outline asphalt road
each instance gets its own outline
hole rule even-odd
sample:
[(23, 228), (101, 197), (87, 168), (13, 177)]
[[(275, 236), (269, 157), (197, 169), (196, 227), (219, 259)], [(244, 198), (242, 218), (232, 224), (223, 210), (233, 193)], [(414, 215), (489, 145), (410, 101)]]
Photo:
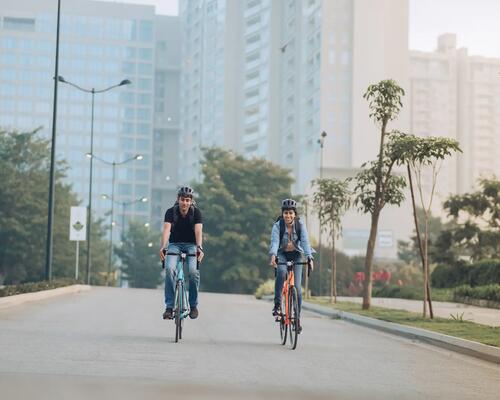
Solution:
[(200, 318), (186, 321), (183, 340), (177, 344), (173, 342), (174, 323), (160, 319), (163, 309), (161, 290), (94, 288), (90, 291), (22, 305), (0, 310), (0, 399), (137, 399), (141, 398), (224, 399), (415, 399), (497, 399), (500, 392), (500, 366), (420, 343), (344, 322), (325, 318), (304, 312), (302, 319), (304, 330), (300, 336), (297, 350), (279, 345), (279, 331), (271, 315), (271, 304), (246, 296), (201, 293)]

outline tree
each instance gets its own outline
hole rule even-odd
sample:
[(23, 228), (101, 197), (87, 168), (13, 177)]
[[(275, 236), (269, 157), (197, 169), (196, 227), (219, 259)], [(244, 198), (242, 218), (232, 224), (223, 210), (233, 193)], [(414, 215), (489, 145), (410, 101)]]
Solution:
[(336, 303), (337, 297), (337, 291), (336, 272), (337, 268), (335, 239), (340, 236), (341, 228), (341, 218), (350, 205), (350, 201), (351, 193), (348, 188), (348, 180), (341, 181), (334, 179), (319, 179), (312, 182), (317, 188), (313, 196), (313, 201), (318, 213), (319, 221), (321, 227), (325, 232), (329, 231), (332, 244), (331, 259), (332, 266), (331, 271), (330, 294), (330, 301)]
[(204, 245), (206, 256), (200, 267), (202, 274), (201, 285), (204, 290), (238, 293), (252, 293), (258, 285), (271, 276), (268, 256), (271, 228), (280, 212), (281, 200), (290, 196), (290, 188), (293, 181), (288, 170), (261, 159), (247, 159), (235, 153), (215, 148), (204, 150), (204, 158), (202, 162), (203, 181), (195, 186), (195, 190), (198, 194), (197, 201), (203, 214)]
[(380, 127), (380, 142), (378, 159), (362, 166), (362, 170), (356, 176), (355, 196), (354, 203), (362, 212), (371, 214), (371, 224), (365, 260), (365, 272), (366, 280), (363, 293), (363, 309), (369, 309), (371, 302), (373, 260), (380, 214), (386, 204), (400, 205), (404, 198), (402, 190), (406, 184), (404, 178), (396, 176), (392, 172), (397, 159), (392, 158), (385, 143), (388, 135), (387, 128), (388, 123), (396, 118), (402, 107), (401, 99), (405, 91), (392, 80), (384, 80), (369, 86), (363, 97), (369, 101), (370, 116)]
[(456, 223), (455, 227), (444, 233), (439, 237), (444, 241), (448, 241), (462, 250), (462, 256), (471, 258), (474, 261), (497, 258), (500, 253), (500, 181), (494, 177), (491, 179), (479, 179), (479, 190), (475, 192), (451, 196), (444, 202), (444, 208), (448, 215)]
[[(456, 248), (451, 243), (448, 234), (450, 230), (454, 228), (456, 224), (452, 221), (442, 222), (441, 218), (429, 214), (428, 225), (428, 250), (429, 264), (433, 264), (442, 263), (451, 265), (456, 262), (458, 253)], [(409, 241), (398, 240), (398, 258), (408, 264), (414, 265), (422, 262), (418, 241), (415, 229)], [(416, 207), (417, 218), (420, 232), (424, 231), (424, 212), (420, 207)]]
[[(39, 137), (38, 130), (30, 132), (9, 132), (0, 130), (0, 181), (2, 182), (0, 200), (0, 276), (8, 284), (37, 281), (44, 279), (47, 218), (47, 207), (50, 146), (48, 141)], [(70, 185), (64, 182), (67, 165), (64, 161), (58, 161), (56, 167), (53, 257), (53, 277), (74, 277), (75, 245), (69, 241), (69, 222), (70, 206), (79, 205), (80, 201), (72, 190)], [(98, 249), (107, 245), (102, 238), (102, 221), (94, 221), (93, 226), (93, 246)], [(106, 258), (102, 251), (102, 257), (97, 251), (93, 259), (93, 270), (97, 272), (105, 268)], [(95, 274), (93, 282), (99, 283), (98, 274)]]
[[(427, 301), (429, 304), (430, 317), (433, 318), (429, 272), (429, 249), (429, 224), (431, 209), (438, 177), (443, 161), (455, 152), (461, 151), (457, 140), (443, 137), (419, 137), (399, 132), (393, 132), (389, 150), (398, 161), (398, 165), (406, 165), (412, 202), (416, 235), (418, 247), (421, 258), (424, 277), (423, 288), (424, 293), (423, 300), (423, 315), (425, 319), (427, 312)], [(413, 181), (414, 176), (424, 222), (423, 236), (421, 235), (415, 198), (415, 191)], [(431, 189), (426, 200), (423, 188), (424, 184), (424, 175), (425, 171), (430, 171), (430, 185)]]
[(130, 286), (136, 288), (155, 288), (161, 283), (161, 270), (157, 253), (151, 249), (156, 248), (158, 240), (158, 234), (149, 230), (144, 224), (136, 221), (131, 221), (128, 229), (124, 234), (122, 238), (122, 247), (115, 246), (115, 252), (122, 261), (122, 271)]

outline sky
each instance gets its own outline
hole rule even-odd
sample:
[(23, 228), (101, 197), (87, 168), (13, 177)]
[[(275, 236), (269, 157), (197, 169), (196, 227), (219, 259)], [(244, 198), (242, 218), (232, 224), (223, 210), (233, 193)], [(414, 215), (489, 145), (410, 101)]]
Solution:
[[(480, 55), (500, 58), (500, 0), (410, 0), (409, 16), (410, 20), (409, 41), (410, 49), (417, 50), (431, 51), (436, 48), (437, 38), (441, 33), (457, 33), (457, 47), (468, 47), (470, 55)], [(155, 4), (157, 14), (172, 15), (178, 15), (178, 0), (120, 0), (120, 2), (142, 4)], [(376, 0), (364, 0), (368, 1), (378, 1)]]

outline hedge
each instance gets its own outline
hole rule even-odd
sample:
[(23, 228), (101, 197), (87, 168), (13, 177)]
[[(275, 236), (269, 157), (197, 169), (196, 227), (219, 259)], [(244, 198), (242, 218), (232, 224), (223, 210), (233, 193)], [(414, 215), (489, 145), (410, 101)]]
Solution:
[(439, 288), (449, 288), (464, 285), (468, 285), (472, 287), (479, 286), (484, 286), (494, 284), (500, 284), (500, 260), (496, 259), (491, 260), (484, 260), (473, 264), (459, 263), (453, 266), (441, 265), (435, 268), (431, 275), (432, 286)]
[(496, 284), (482, 286), (472, 287), (465, 285), (455, 288), (454, 293), (454, 297), (457, 301), (461, 298), (467, 297), (475, 299), (491, 300), (493, 301), (500, 302), (500, 285)]
[(398, 298), (415, 300), (419, 300), (423, 298), (423, 289), (418, 287), (410, 286), (404, 286), (390, 285), (379, 288), (373, 287), (372, 292), (373, 297)]
[(10, 296), (20, 294), (34, 292), (62, 287), (80, 283), (74, 279), (67, 278), (55, 279), (57, 280), (25, 283), (16, 285), (10, 285), (0, 288), (0, 297)]

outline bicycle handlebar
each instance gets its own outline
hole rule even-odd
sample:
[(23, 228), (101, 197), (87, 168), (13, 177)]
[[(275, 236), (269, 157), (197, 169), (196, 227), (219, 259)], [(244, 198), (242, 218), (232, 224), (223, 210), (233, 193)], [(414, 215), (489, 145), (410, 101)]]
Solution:
[[(311, 272), (311, 266), (310, 261), (304, 262), (298, 262), (289, 261), (282, 263), (277, 262), (276, 265), (288, 265), (286, 266), (291, 267), (294, 265), (308, 265), (307, 277), (309, 277)], [(276, 267), (275, 270), (275, 277), (277, 273)]]
[[(178, 256), (182, 258), (182, 254), (183, 255), (186, 257), (197, 257), (197, 254), (187, 253), (183, 252), (177, 253), (167, 252), (166, 248), (165, 250), (164, 248), (162, 251), (165, 256), (168, 255)], [(162, 269), (165, 269), (165, 265), (166, 257), (164, 257), (164, 259), (162, 261)], [(200, 263), (197, 259), (197, 265), (196, 267), (198, 271), (199, 269), (199, 265)]]

